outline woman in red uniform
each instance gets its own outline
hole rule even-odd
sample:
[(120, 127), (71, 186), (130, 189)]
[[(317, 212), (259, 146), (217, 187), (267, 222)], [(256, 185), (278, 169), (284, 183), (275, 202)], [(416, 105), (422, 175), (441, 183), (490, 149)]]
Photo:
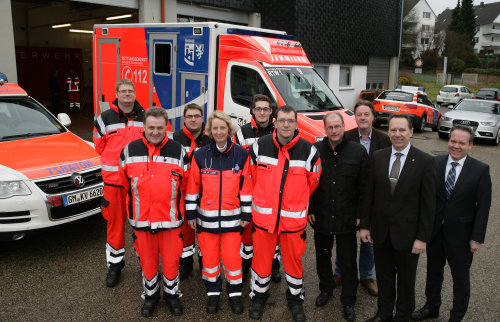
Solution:
[(211, 143), (195, 151), (191, 166), (191, 174), (188, 180), (185, 199), (187, 219), (190, 225), (197, 230), (199, 244), (203, 257), (202, 277), (205, 283), (208, 299), (206, 308), (208, 313), (214, 314), (218, 311), (220, 294), (222, 290), (222, 281), (221, 277), (223, 268), (226, 278), (230, 305), (233, 313), (240, 314), (244, 311), (241, 299), (242, 283), (242, 262), (239, 252), (241, 240), (241, 232), (251, 219), (251, 202), (252, 182), (250, 174), (248, 150), (230, 141), (236, 129), (228, 115), (220, 111), (215, 111), (207, 120), (206, 134), (211, 138)]

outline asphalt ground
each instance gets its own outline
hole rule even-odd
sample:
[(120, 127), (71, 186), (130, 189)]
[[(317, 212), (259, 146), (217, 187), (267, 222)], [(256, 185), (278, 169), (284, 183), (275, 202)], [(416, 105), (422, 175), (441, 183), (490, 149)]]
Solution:
[[(126, 263), (120, 283), (114, 288), (107, 288), (104, 283), (106, 271), (105, 254), (106, 225), (101, 215), (96, 216), (31, 236), (19, 241), (0, 242), (0, 321), (137, 321), (145, 319), (140, 316), (142, 286), (141, 281), (140, 266), (133, 250), (130, 227), (126, 227)], [(500, 183), (500, 147), (494, 147), (485, 142), (476, 142), (470, 155), (490, 164), (493, 184), (493, 198), (485, 245), (475, 254), (471, 270), (471, 296), (469, 308), (465, 321), (500, 321), (500, 292), (496, 278), (500, 276), (499, 262), (500, 230), (498, 187)], [(198, 265), (195, 259), (195, 269), (192, 275), (180, 284), (184, 315), (173, 319), (164, 301), (159, 304), (151, 320), (206, 321), (248, 321), (249, 293), (248, 281), (243, 285), (245, 312), (238, 316), (231, 313), (226, 295), (222, 295), (220, 311), (215, 315), (205, 313), (206, 296)], [(342, 307), (340, 301), (340, 289), (335, 290), (334, 297), (325, 307), (317, 308), (314, 304), (315, 298), (319, 294), (312, 229), (307, 228), (308, 244), (303, 260), (306, 295), (304, 306), (308, 321), (342, 321)], [(269, 297), (262, 321), (289, 321), (293, 319), (287, 308), (285, 299), (286, 283), (283, 276), (281, 283), (272, 283)], [(415, 134), (411, 141), (413, 145), (431, 154), (436, 155), (447, 151), (446, 141), (438, 139), (437, 133), (427, 130), (422, 134)], [(356, 307), (357, 321), (363, 321), (376, 314), (376, 297), (371, 297), (360, 285)], [(430, 321), (448, 321), (452, 300), (452, 284), (448, 266), (446, 266), (443, 290), (443, 304), (440, 310), (440, 318)], [(416, 286), (416, 309), (420, 308), (424, 303), (426, 255), (420, 256)], [(87, 139), (91, 138), (92, 117), (84, 118), (78, 115), (71, 115), (74, 124), (69, 129)]]

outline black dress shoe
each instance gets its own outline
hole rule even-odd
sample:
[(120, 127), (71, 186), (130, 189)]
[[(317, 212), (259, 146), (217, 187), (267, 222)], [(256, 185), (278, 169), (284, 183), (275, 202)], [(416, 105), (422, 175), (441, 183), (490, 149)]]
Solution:
[(109, 270), (106, 277), (106, 286), (111, 288), (117, 285), (119, 281), (121, 273), (121, 271), (113, 271)]
[(378, 316), (378, 315), (376, 316), (375, 316), (365, 321), (366, 322), (391, 322), (392, 320), (392, 318), (384, 319)]
[(211, 295), (213, 296), (208, 296), (206, 309), (207, 313), (212, 314), (214, 314), (218, 312), (219, 306), (219, 296), (217, 295)]
[(238, 315), (243, 313), (243, 304), (241, 298), (241, 296), (233, 296), (235, 297), (230, 297), (229, 299), (231, 310), (234, 314), (238, 314)]
[(293, 320), (296, 322), (304, 322), (306, 319), (304, 310), (302, 304), (296, 304), (298, 305), (289, 306), (290, 309), (292, 313)]
[(327, 304), (330, 299), (331, 299), (332, 295), (329, 294), (325, 292), (321, 292), (317, 297), (315, 303), (315, 304), (317, 307), (321, 307)]
[(249, 317), (254, 320), (260, 320), (263, 314), (263, 313), (265, 302), (259, 301), (252, 301), (252, 302), (249, 309)]
[(343, 314), (344, 318), (348, 321), (354, 321), (355, 319), (355, 311), (353, 306), (343, 306)]
[(429, 307), (424, 305), (424, 307), (423, 307), (417, 311), (413, 312), (410, 316), (411, 320), (420, 321), (425, 320), (431, 318), (435, 318), (439, 317), (439, 311), (434, 309), (434, 310), (429, 308)]
[(173, 316), (181, 316), (183, 312), (183, 308), (181, 303), (180, 302), (179, 298), (173, 298), (171, 299), (167, 299), (166, 301), (170, 311)]
[(145, 301), (141, 309), (141, 316), (146, 317), (150, 317), (152, 316), (156, 306), (157, 302), (158, 301)]
[(179, 278), (181, 281), (187, 279), (193, 270), (193, 264), (192, 259), (191, 257), (191, 261), (187, 260), (181, 260), (179, 263)]

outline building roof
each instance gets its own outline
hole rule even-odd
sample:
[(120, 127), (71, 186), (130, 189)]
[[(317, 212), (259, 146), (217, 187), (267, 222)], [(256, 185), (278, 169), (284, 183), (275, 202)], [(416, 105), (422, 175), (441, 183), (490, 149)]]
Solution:
[(407, 17), (406, 16), (416, 5), (420, 0), (404, 0), (403, 17)]
[[(496, 2), (494, 3), (479, 5), (474, 6), (475, 13), (476, 19), (476, 24), (480, 26), (493, 23), (496, 18), (500, 15), (500, 2)], [(450, 24), (452, 15), (453, 8), (451, 9), (447, 9), (440, 14), (437, 18), (436, 25), (438, 27), (446, 27)]]

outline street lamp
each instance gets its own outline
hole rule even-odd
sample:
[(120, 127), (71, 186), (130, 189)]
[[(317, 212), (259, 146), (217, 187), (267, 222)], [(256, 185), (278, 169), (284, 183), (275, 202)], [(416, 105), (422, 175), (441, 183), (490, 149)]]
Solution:
[(492, 53), (485, 53), (486, 59), (487, 57), (486, 68), (486, 83), (489, 84), (488, 76), (488, 72), (489, 62), (490, 57), (492, 57), (495, 55)]

